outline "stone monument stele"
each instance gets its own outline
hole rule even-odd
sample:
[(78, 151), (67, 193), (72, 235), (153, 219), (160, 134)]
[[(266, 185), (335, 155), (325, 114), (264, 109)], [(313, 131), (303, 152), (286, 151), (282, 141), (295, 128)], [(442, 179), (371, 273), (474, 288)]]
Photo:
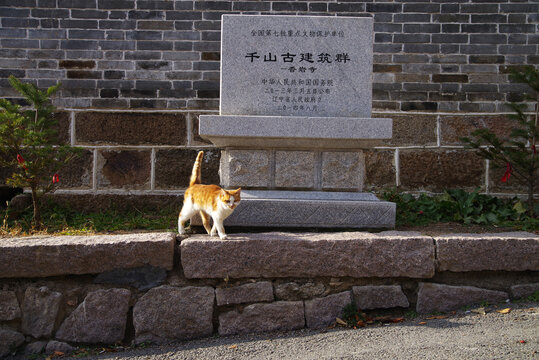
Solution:
[(248, 15), (222, 15), (220, 115), (201, 115), (199, 121), (199, 135), (222, 149), (220, 169), (221, 186), (228, 188), (242, 187), (242, 203), (225, 222), (225, 226), (284, 227), (392, 228), (395, 224), (395, 204), (379, 200), (374, 194), (362, 192), (365, 173), (365, 158), (362, 150), (392, 137), (392, 120), (385, 118), (371, 118), (373, 18), (308, 16)]

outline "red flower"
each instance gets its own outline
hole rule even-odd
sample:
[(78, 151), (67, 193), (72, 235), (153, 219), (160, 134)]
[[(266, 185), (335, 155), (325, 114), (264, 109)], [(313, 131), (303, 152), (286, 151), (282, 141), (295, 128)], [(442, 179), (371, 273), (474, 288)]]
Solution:
[(512, 173), (512, 167), (510, 163), (508, 161), (506, 168), (506, 170), (502, 178), (501, 177), (501, 182), (507, 182)]
[(54, 174), (52, 178), (52, 182), (54, 183), (58, 183), (59, 181), (59, 176), (58, 174)]
[(21, 164), (24, 170), (28, 170), (25, 164), (25, 161), (23, 157), (19, 154), (17, 154), (17, 160), (19, 164)]

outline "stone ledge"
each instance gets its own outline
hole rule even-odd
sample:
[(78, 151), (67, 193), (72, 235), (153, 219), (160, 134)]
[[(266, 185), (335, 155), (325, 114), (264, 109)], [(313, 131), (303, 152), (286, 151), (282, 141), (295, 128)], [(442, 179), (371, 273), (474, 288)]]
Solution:
[(174, 247), (176, 235), (172, 233), (143, 233), (141, 234), (82, 236), (43, 236), (16, 238), (4, 238), (0, 243), (0, 278), (44, 277), (74, 274), (89, 274), (100, 273), (116, 269), (140, 267), (146, 265), (150, 265), (172, 270)]
[(325, 148), (329, 149), (364, 148), (369, 148), (380, 143), (384, 139), (390, 139), (392, 135), (392, 120), (385, 118), (321, 117), (267, 116), (219, 115), (204, 115), (199, 118), (199, 135), (219, 147), (286, 148)]
[(508, 232), (510, 233), (487, 234), (458, 234), (439, 236), (435, 238), (437, 258), (437, 271), (451, 271), (455, 272), (476, 271), (525, 271), (529, 270), (534, 271), (539, 270), (539, 236), (525, 232)]
[(358, 278), (367, 277), (394, 277), (429, 278), (434, 275), (434, 244), (432, 238), (414, 233), (384, 232), (377, 234), (362, 232), (318, 233), (284, 233), (274, 232), (254, 234), (231, 234), (227, 240), (220, 240), (204, 235), (195, 235), (181, 242), (181, 261), (186, 278), (236, 278), (259, 277), (263, 278), (282, 277), (341, 277), (346, 276)]

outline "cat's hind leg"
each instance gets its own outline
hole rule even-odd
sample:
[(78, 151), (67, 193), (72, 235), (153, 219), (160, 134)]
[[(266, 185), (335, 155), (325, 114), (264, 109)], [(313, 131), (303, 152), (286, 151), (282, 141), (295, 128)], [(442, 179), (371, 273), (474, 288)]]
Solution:
[(178, 217), (178, 233), (183, 236), (186, 232), (184, 226), (184, 225), (186, 221), (191, 219), (191, 218), (196, 212), (193, 208), (192, 203), (190, 202), (186, 202), (183, 206)]
[(211, 234), (212, 230), (210, 226), (210, 219), (209, 215), (204, 212), (205, 211), (201, 211), (199, 212), (202, 220), (203, 225), (208, 234)]

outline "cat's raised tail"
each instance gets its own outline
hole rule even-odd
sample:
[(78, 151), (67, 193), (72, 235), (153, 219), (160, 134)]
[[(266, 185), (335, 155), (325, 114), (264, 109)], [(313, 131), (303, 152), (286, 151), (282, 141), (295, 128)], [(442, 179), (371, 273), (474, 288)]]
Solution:
[(195, 184), (201, 184), (201, 165), (204, 152), (201, 150), (198, 154), (193, 166), (193, 168), (190, 180), (189, 186), (193, 186)]

